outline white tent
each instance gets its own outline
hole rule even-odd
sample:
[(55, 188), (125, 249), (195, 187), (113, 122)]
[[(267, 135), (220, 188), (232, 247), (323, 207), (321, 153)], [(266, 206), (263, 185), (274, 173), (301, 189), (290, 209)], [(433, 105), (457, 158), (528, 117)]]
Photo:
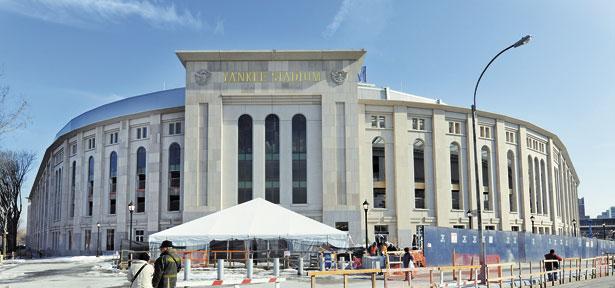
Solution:
[(150, 247), (155, 247), (165, 240), (170, 240), (176, 245), (190, 247), (203, 247), (213, 240), (223, 241), (228, 240), (273, 239), (284, 239), (317, 244), (328, 243), (336, 247), (345, 248), (349, 246), (349, 238), (348, 233), (336, 229), (260, 198), (256, 199), (234, 206), (154, 234), (149, 236)]

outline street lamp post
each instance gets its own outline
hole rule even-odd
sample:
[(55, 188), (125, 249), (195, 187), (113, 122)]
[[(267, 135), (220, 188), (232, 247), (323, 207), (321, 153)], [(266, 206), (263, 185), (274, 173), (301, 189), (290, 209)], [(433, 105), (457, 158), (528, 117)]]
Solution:
[(535, 232), (535, 217), (532, 215), (530, 218), (532, 225), (532, 234), (536, 233)]
[(96, 257), (99, 257), (100, 255), (100, 247), (101, 249), (100, 244), (100, 223), (95, 224), (97, 225), (97, 235), (98, 233), (97, 238), (98, 238), (97, 241), (97, 252)]
[(472, 214), (471, 210), (468, 210), (466, 214), (466, 215), (469, 219), (469, 229), (472, 229)]
[(575, 237), (577, 236), (576, 227), (576, 219), (572, 219), (573, 229), (573, 236)]
[(477, 217), (478, 236), (480, 243), (479, 247), (480, 247), (479, 261), (481, 266), (480, 270), (479, 279), (484, 284), (486, 275), (485, 271), (486, 267), (485, 256), (485, 250), (483, 238), (482, 215), (482, 208), (479, 177), (478, 178), (479, 172), (477, 150), (476, 123), (476, 95), (479, 83), (487, 69), (496, 58), (506, 51), (512, 48), (516, 48), (528, 43), (531, 39), (531, 35), (526, 35), (518, 41), (504, 49), (494, 56), (484, 68), (477, 81), (474, 91), (472, 110), (472, 123), (473, 135), (474, 157), (474, 162), (476, 193)]
[[(130, 213), (130, 220), (129, 239), (129, 250), (132, 251), (132, 233), (133, 217), (133, 213), (135, 209), (135, 207), (132, 201), (131, 201), (128, 206), (128, 209)], [(130, 255), (132, 255), (132, 252), (130, 252)]]
[(369, 207), (369, 203), (365, 200), (362, 205), (363, 205), (363, 207), (365, 215), (365, 249), (366, 247), (365, 253), (369, 253), (369, 248), (368, 232), (367, 215)]
[(606, 223), (603, 222), (602, 226), (603, 228), (603, 239), (606, 240)]

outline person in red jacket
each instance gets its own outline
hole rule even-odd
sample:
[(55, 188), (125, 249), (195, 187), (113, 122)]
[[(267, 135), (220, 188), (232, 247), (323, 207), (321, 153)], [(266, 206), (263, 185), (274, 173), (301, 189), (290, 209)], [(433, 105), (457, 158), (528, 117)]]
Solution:
[[(556, 254), (554, 249), (551, 249), (549, 253), (544, 255), (546, 261), (547, 260), (553, 260), (562, 261), (562, 258)], [(559, 262), (545, 262), (545, 269), (546, 271), (550, 271), (559, 269)], [(548, 281), (557, 281), (557, 272), (550, 272), (552, 273), (547, 273), (548, 277)]]

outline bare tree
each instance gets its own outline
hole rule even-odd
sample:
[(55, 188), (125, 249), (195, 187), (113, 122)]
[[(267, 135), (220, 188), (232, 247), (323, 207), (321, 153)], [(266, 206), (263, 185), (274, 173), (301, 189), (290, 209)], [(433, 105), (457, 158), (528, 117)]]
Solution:
[[(10, 86), (0, 83), (0, 138), (8, 132), (25, 127), (29, 120), (25, 112), (27, 108), (28, 104), (26, 100), (19, 97), (11, 97), (10, 92)], [(4, 75), (2, 67), (0, 67), (0, 80)]]
[(31, 152), (0, 151), (0, 212), (1, 218), (0, 224), (2, 233), (8, 232), (8, 238), (3, 240), (8, 247), (9, 251), (15, 251), (17, 239), (18, 226), (23, 205), (22, 200), (22, 195), (21, 190), (27, 174), (31, 169), (36, 156)]

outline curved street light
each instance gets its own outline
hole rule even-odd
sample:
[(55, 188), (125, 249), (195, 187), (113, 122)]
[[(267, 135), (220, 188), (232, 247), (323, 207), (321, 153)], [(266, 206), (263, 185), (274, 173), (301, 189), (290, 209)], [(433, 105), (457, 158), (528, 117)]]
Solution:
[(478, 176), (479, 174), (477, 150), (476, 123), (476, 95), (479, 84), (485, 72), (494, 61), (498, 57), (509, 49), (519, 47), (528, 43), (531, 39), (531, 35), (526, 35), (513, 44), (507, 47), (494, 56), (488, 63), (483, 70), (480, 75), (475, 86), (473, 99), (472, 112), (472, 120), (474, 152), (474, 166), (475, 174), (476, 194), (477, 216), (478, 238), (480, 242), (479, 248), (480, 246), (479, 260), (481, 267), (479, 276), (479, 280), (483, 283), (485, 283), (486, 273), (485, 250), (483, 238), (482, 215), (482, 208), (479, 177)]

